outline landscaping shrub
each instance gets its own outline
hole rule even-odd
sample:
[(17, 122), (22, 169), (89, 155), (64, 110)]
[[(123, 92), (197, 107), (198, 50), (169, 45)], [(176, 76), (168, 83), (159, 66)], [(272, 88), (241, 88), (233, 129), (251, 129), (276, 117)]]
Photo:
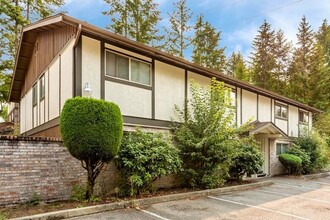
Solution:
[(310, 156), (309, 155), (306, 151), (302, 149), (298, 146), (293, 146), (295, 147), (290, 148), (287, 153), (293, 155), (298, 156), (302, 161), (302, 174), (307, 174), (311, 172), (313, 168), (313, 166), (310, 160)]
[(124, 135), (124, 136), (119, 154), (116, 160), (116, 165), (123, 178), (124, 182), (123, 186), (124, 194), (136, 195), (142, 192), (151, 190), (153, 181), (165, 175), (176, 173), (180, 170), (182, 161), (179, 156), (179, 151), (176, 147), (172, 145), (170, 136), (162, 133), (148, 133), (138, 130), (135, 132), (130, 132)]
[(234, 124), (235, 111), (232, 107), (232, 100), (230, 96), (231, 89), (226, 87), (223, 82), (218, 82), (213, 77), (210, 88), (203, 88), (192, 82), (190, 91), (191, 97), (187, 102), (184, 109), (181, 109), (176, 106), (180, 123), (174, 123), (174, 127), (175, 139), (180, 150), (184, 170), (181, 174), (187, 186), (202, 188), (214, 188), (223, 184), (228, 175), (229, 169), (233, 155), (233, 149), (238, 139), (238, 135), (245, 131), (247, 126), (242, 126), (238, 129)]
[(315, 131), (311, 131), (313, 132), (305, 133), (301, 134), (298, 138), (294, 140), (294, 144), (304, 151), (309, 155), (310, 159), (310, 165), (311, 165), (308, 173), (313, 172), (315, 172), (327, 166), (329, 163), (330, 150), (325, 138), (317, 132)]
[(88, 177), (86, 189), (86, 199), (89, 199), (93, 193), (93, 188), (95, 184), (95, 180), (105, 164), (111, 160), (116, 155), (119, 150), (123, 131), (122, 124), (122, 118), (120, 110), (116, 104), (97, 99), (76, 97), (66, 101), (60, 117), (60, 126), (62, 137), (64, 144), (68, 149), (72, 156), (80, 160), (81, 160), (83, 168), (87, 170)]
[(302, 166), (302, 160), (297, 156), (289, 154), (284, 153), (279, 155), (279, 160), (287, 170), (288, 172), (288, 174), (300, 174)]
[(244, 174), (244, 173), (249, 174), (256, 174), (261, 169), (263, 162), (263, 156), (254, 140), (250, 138), (244, 140), (240, 140), (240, 142), (238, 142), (238, 146), (235, 147), (235, 155), (232, 160), (232, 163), (230, 169), (230, 176), (235, 179), (239, 182), (241, 181)]

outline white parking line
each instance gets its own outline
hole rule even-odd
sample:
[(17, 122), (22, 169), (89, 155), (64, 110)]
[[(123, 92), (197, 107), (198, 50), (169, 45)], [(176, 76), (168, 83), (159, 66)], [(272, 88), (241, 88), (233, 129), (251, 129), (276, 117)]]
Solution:
[(259, 206), (256, 206), (247, 204), (234, 201), (218, 198), (219, 197), (217, 197), (209, 196), (207, 197), (212, 199), (226, 202), (243, 206), (245, 206), (253, 208), (267, 211), (272, 212), (283, 215), (296, 218), (299, 219), (309, 220), (310, 219), (298, 216), (283, 212)]
[(317, 199), (314, 199), (306, 197), (293, 194), (282, 193), (270, 191), (262, 190), (254, 190), (254, 191), (266, 193), (280, 195), (294, 197), (300, 198), (302, 199), (314, 201), (324, 203), (330, 204), (330, 202), (328, 201), (321, 200)]
[(280, 185), (292, 187), (299, 188), (309, 189), (314, 190), (318, 190), (326, 192), (330, 192), (330, 190), (315, 188), (302, 186), (300, 185), (296, 185), (284, 183), (279, 183), (275, 182), (276, 185)]
[(137, 207), (136, 209), (150, 215), (163, 220), (171, 220), (166, 218), (165, 218), (159, 215), (152, 212), (150, 212), (146, 210), (141, 209)]

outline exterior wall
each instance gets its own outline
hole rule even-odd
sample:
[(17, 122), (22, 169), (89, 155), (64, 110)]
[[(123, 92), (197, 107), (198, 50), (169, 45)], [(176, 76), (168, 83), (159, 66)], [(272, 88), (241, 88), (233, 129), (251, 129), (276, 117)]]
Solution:
[(260, 95), (258, 97), (258, 120), (261, 122), (270, 122), (271, 120), (271, 99)]
[(175, 111), (175, 105), (179, 106), (181, 109), (184, 105), (185, 97), (185, 70), (160, 62), (156, 61), (155, 64), (155, 118), (157, 119), (170, 121), (171, 118), (176, 119), (177, 115)]
[(251, 119), (253, 121), (257, 120), (257, 94), (244, 90), (242, 90), (242, 123), (245, 123)]
[(17, 124), (18, 123), (20, 122), (19, 107), (19, 103), (15, 103), (11, 102), (10, 104), (9, 102), (8, 109), (8, 119), (7, 117), (8, 122), (12, 122)]
[(60, 92), (61, 90), (60, 99), (60, 106), (62, 110), (64, 104), (66, 100), (73, 97), (73, 52), (72, 52), (74, 44), (74, 40), (73, 42), (72, 40), (68, 47), (61, 55), (61, 61), (60, 70), (61, 74), (60, 83)]
[(101, 78), (100, 80), (101, 74), (101, 54), (100, 49), (101, 51), (101, 46), (100, 41), (84, 36), (82, 36), (82, 86), (81, 84), (82, 90), (82, 95), (86, 83), (88, 83), (90, 86), (92, 90), (92, 97), (98, 99), (100, 98), (101, 90), (100, 91), (101, 85), (100, 87)]
[(290, 105), (288, 110), (289, 112), (290, 117), (288, 119), (289, 127), (289, 131), (288, 135), (292, 137), (298, 137), (299, 131), (299, 119), (298, 108)]
[(275, 125), (281, 129), (285, 134), (288, 134), (288, 121), (286, 120), (275, 118)]
[(131, 116), (147, 118), (151, 118), (151, 98), (152, 94), (151, 90), (146, 89), (132, 86), (114, 82), (106, 81), (105, 84), (105, 100), (114, 102), (119, 105), (120, 108), (123, 115), (127, 116)]
[(60, 111), (59, 99), (60, 93), (59, 89), (60, 75), (60, 62), (59, 57), (53, 64), (49, 69), (48, 73), (49, 75), (49, 88), (47, 92), (50, 94), (48, 94), (49, 102), (49, 106), (50, 106), (48, 114), (49, 116), (49, 120), (51, 120), (57, 117), (59, 117)]

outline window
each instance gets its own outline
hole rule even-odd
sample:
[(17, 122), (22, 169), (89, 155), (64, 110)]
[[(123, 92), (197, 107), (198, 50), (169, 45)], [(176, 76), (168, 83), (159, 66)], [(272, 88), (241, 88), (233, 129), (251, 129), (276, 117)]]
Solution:
[(120, 55), (107, 51), (106, 52), (106, 75), (123, 79), (147, 85), (150, 85), (151, 83), (150, 77), (151, 73), (151, 65), (148, 63), (141, 61), (128, 57)]
[(40, 78), (39, 82), (40, 80), (39, 86), (40, 84), (40, 100), (44, 99), (45, 95), (45, 76), (44, 75)]
[(33, 96), (33, 106), (37, 105), (38, 99), (38, 88), (36, 83), (33, 87), (33, 92), (32, 90), (33, 94), (32, 93)]
[(276, 146), (276, 154), (277, 156), (288, 151), (289, 145), (288, 143), (277, 143)]
[(299, 123), (306, 124), (309, 122), (309, 118), (308, 113), (309, 112), (299, 111)]
[(275, 115), (277, 118), (286, 119), (287, 119), (288, 115), (287, 106), (281, 105), (276, 103), (275, 106)]

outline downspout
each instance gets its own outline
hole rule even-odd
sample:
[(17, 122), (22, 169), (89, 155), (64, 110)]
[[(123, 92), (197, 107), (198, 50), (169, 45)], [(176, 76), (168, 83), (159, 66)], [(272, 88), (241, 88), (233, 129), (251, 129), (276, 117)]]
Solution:
[(75, 48), (77, 46), (80, 36), (82, 28), (82, 26), (79, 22), (78, 29), (76, 35), (76, 39), (75, 40), (73, 48), (74, 47)]

